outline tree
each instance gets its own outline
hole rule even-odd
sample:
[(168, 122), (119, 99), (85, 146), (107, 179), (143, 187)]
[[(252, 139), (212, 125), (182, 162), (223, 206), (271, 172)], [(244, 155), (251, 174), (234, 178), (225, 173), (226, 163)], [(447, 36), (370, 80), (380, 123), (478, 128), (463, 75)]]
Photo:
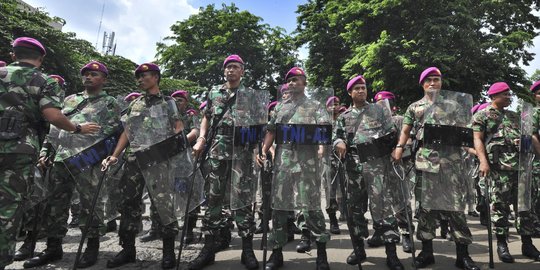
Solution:
[(3, 24), (0, 28), (0, 59), (11, 63), (10, 51), (12, 51), (11, 42), (18, 37), (29, 36), (37, 39), (46, 46), (47, 54), (41, 68), (45, 74), (57, 74), (63, 77), (67, 84), (67, 95), (82, 91), (82, 82), (79, 71), (82, 66), (91, 60), (97, 60), (104, 63), (108, 67), (110, 74), (106, 89), (111, 95), (124, 94), (136, 89), (133, 73), (135, 68), (135, 63), (120, 56), (101, 56), (88, 41), (76, 38), (76, 34), (71, 32), (65, 33), (51, 27), (48, 22), (54, 21), (63, 22), (61, 18), (52, 18), (45, 12), (41, 10), (30, 12), (18, 8), (16, 0), (3, 0), (0, 4), (0, 20)]
[(172, 44), (158, 43), (158, 62), (165, 68), (164, 76), (193, 81), (208, 88), (224, 82), (222, 64), (225, 57), (231, 54), (239, 54), (245, 62), (246, 72), (244, 78), (246, 85), (256, 88), (276, 89), (281, 82), (284, 75), (295, 63), (295, 47), (292, 39), (285, 34), (282, 28), (272, 28), (268, 25), (261, 23), (262, 19), (246, 11), (240, 11), (233, 3), (229, 6), (223, 4), (221, 9), (216, 9), (213, 4), (201, 9), (198, 14), (190, 16), (187, 20), (176, 22), (171, 28), (173, 35), (165, 38), (166, 43), (172, 42)]
[[(392, 91), (401, 96), (400, 107), (405, 107), (413, 101), (420, 98), (423, 94), (418, 83), (418, 77), (422, 70), (430, 66), (440, 67), (444, 77), (444, 88), (473, 94), (476, 99), (492, 83), (498, 81), (507, 81), (516, 92), (525, 92), (524, 85), (528, 85), (523, 69), (518, 66), (522, 63), (527, 66), (534, 56), (527, 50), (536, 34), (535, 30), (540, 26), (539, 18), (531, 12), (539, 8), (538, 3), (532, 0), (522, 1), (459, 0), (447, 1), (378, 0), (358, 1), (331, 0), (325, 1), (310, 0), (307, 5), (320, 5), (321, 17), (331, 25), (341, 26), (340, 35), (352, 52), (346, 59), (340, 73), (335, 73), (347, 78), (360, 73), (364, 75), (375, 91), (386, 90)], [(332, 42), (328, 37), (319, 35), (320, 40), (308, 40), (320, 44)], [(306, 14), (303, 10), (299, 9), (300, 17)]]

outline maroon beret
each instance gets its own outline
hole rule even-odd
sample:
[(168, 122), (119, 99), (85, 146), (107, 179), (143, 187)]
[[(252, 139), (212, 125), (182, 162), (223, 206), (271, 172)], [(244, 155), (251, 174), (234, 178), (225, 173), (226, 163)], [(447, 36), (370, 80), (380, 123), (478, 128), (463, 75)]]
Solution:
[(497, 82), (490, 86), (490, 87), (487, 93), (489, 97), (490, 96), (493, 95), (506, 91), (510, 90), (510, 88), (507, 83), (503, 82)]
[(244, 65), (244, 61), (242, 59), (239, 55), (234, 54), (229, 56), (224, 60), (223, 64), (223, 68), (225, 68), (228, 63), (233, 62), (237, 62), (243, 65)]
[(37, 40), (33, 38), (27, 37), (19, 37), (13, 41), (13, 48), (18, 47), (24, 47), (32, 49), (38, 51), (42, 55), (46, 55), (46, 51), (43, 45)]
[(366, 82), (363, 76), (361, 75), (359, 75), (355, 77), (348, 82), (346, 90), (349, 91), (351, 91), (352, 87), (356, 84), (366, 84)]
[(108, 71), (107, 67), (103, 64), (97, 61), (91, 61), (81, 68), (80, 73), (82, 76), (87, 71), (99, 71), (103, 73), (107, 76), (108, 76)]
[(429, 67), (422, 72), (419, 79), (419, 84), (422, 84), (425, 79), (430, 76), (435, 76), (442, 77), (442, 74), (440, 70), (436, 67)]
[(135, 71), (135, 76), (136, 76), (140, 73), (146, 72), (149, 71), (155, 71), (160, 72), (160, 67), (153, 63), (145, 63), (138, 66)]
[(306, 77), (305, 71), (298, 67), (292, 67), (287, 73), (285, 77), (286, 82), (290, 77), (298, 76), (301, 76)]

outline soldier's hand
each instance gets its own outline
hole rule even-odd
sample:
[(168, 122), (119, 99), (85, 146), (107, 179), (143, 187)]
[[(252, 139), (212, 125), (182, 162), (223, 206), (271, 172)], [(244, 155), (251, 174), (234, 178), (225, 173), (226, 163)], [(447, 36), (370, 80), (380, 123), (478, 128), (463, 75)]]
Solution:
[[(203, 137), (199, 137), (197, 140), (196, 144), (192, 147), (192, 153), (195, 157), (199, 157), (202, 153), (205, 148), (206, 141)], [(199, 139), (199, 138), (203, 138), (204, 139)]]
[(257, 154), (256, 158), (256, 162), (259, 167), (263, 167), (266, 160), (266, 158), (267, 158), (265, 153), (261, 153)]
[(86, 123), (81, 125), (81, 134), (86, 134), (95, 133), (99, 132), (101, 128), (102, 127), (95, 123)]
[(342, 159), (345, 157), (347, 149), (345, 143), (341, 142), (340, 142), (335, 146), (335, 150), (338, 155), (339, 158)]
[(488, 163), (486, 162), (480, 162), (479, 169), (479, 176), (482, 177), (486, 177), (488, 176), (490, 172), (490, 168)]
[(118, 163), (118, 158), (117, 158), (113, 156), (109, 156), (103, 160), (102, 163), (101, 171), (105, 171), (107, 170), (109, 166), (114, 165)]
[(403, 154), (403, 150), (405, 150), (401, 147), (396, 147), (392, 153), (392, 158), (397, 162), (401, 161), (402, 156)]

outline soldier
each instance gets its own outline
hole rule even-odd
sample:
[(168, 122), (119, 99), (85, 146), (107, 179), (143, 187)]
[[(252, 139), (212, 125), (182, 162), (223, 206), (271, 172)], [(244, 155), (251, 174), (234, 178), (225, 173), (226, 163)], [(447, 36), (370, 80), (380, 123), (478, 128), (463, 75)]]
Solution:
[[(479, 175), (487, 180), (491, 190), (491, 220), (494, 224), (497, 241), (497, 253), (500, 260), (506, 263), (514, 263), (514, 258), (510, 253), (507, 245), (508, 231), (511, 224), (508, 220), (511, 204), (517, 207), (518, 200), (517, 196), (518, 182), (519, 146), (521, 134), (520, 129), (521, 117), (516, 113), (504, 109), (511, 105), (511, 89), (505, 82), (497, 82), (490, 87), (487, 93), (491, 100), (491, 104), (483, 110), (474, 114), (472, 125), (474, 132), (475, 149), (480, 162), (479, 169)], [(521, 235), (522, 247), (522, 255), (540, 261), (540, 253), (533, 244), (531, 237), (534, 233), (534, 218), (529, 211), (519, 213), (516, 223), (517, 232)]]
[[(184, 90), (177, 90), (170, 95), (175, 100), (183, 125), (182, 129), (186, 131), (186, 137), (190, 145), (194, 143), (198, 135), (199, 126), (199, 121), (195, 115), (187, 113), (188, 99), (188, 93)], [(158, 224), (159, 215), (155, 206), (151, 203), (150, 208), (151, 229), (144, 235), (140, 239), (141, 242), (146, 242), (155, 240), (160, 238)], [(186, 239), (185, 241), (187, 245), (194, 241), (194, 237), (193, 230), (196, 224), (198, 211), (194, 211), (190, 216), (187, 231)]]
[(0, 61), (0, 67), (5, 67), (7, 64), (5, 61)]
[[(388, 173), (390, 169), (390, 158), (391, 148), (378, 150), (381, 154), (369, 154), (365, 143), (379, 147), (375, 140), (379, 138), (391, 138), (395, 143), (396, 133), (390, 111), (385, 112), (383, 106), (376, 104), (368, 104), (367, 99), (367, 93), (366, 82), (363, 76), (359, 75), (349, 81), (346, 88), (353, 101), (353, 105), (339, 117), (334, 129), (334, 145), (338, 156), (342, 159), (346, 157), (347, 171), (347, 196), (352, 220), (351, 224), (353, 233), (352, 241), (354, 250), (347, 259), (348, 264), (355, 265), (367, 258), (363, 245), (363, 239), (368, 236), (367, 221), (364, 216), (365, 212), (363, 205), (367, 201), (363, 198), (369, 194), (370, 202), (370, 207), (374, 223), (383, 236), (387, 257), (386, 263), (389, 269), (404, 269), (396, 254), (396, 244), (399, 240), (399, 235), (397, 231), (397, 221), (394, 216), (390, 205), (391, 199), (390, 191), (398, 191), (394, 189), (390, 189)], [(366, 160), (360, 157), (362, 151), (366, 156)]]
[[(458, 268), (480, 270), (469, 255), (468, 247), (472, 242), (472, 235), (467, 225), (465, 213), (458, 211), (434, 210), (442, 207), (438, 205), (433, 209), (425, 208), (430, 206), (424, 206), (424, 198), (432, 200), (428, 201), (432, 203), (441, 194), (433, 194), (423, 191), (418, 198), (422, 198), (418, 212), (418, 227), (417, 236), (422, 242), (422, 250), (416, 258), (415, 264), (419, 269), (435, 263), (432, 242), (435, 237), (436, 221), (442, 214), (448, 219), (453, 229), (451, 233), (456, 244), (456, 250), (457, 256), (455, 264)], [(422, 185), (434, 186), (438, 179), (447, 178), (456, 182), (453, 186), (451, 182), (444, 184), (449, 194), (444, 194), (450, 201), (448, 207), (460, 208), (462, 203), (458, 198), (463, 194), (455, 194), (451, 188), (457, 188), (463, 186), (460, 172), (465, 170), (460, 166), (461, 155), (460, 148), (456, 147), (430, 148), (426, 145), (418, 150), (416, 157), (416, 168), (422, 171)], [(423, 124), (426, 120), (425, 115), (426, 110), (433, 104), (435, 98), (439, 95), (442, 85), (442, 75), (439, 69), (435, 67), (429, 67), (420, 74), (419, 84), (423, 87), (424, 97), (409, 106), (404, 116), (400, 137), (393, 155), (394, 159), (399, 162), (403, 156), (404, 146), (410, 138), (411, 132), (414, 126), (417, 141), (423, 141)], [(470, 107), (458, 111), (460, 105), (448, 100), (448, 104), (453, 104), (456, 112), (469, 113)], [(439, 155), (440, 159), (432, 159), (431, 155)], [(455, 120), (460, 121), (463, 115), (458, 115)], [(445, 167), (437, 162), (445, 163)], [(446, 166), (446, 164), (457, 167)]]
[[(76, 267), (85, 268), (94, 265), (97, 261), (99, 250), (99, 242), (100, 230), (104, 231), (102, 207), (97, 207), (94, 215), (93, 224), (85, 224), (89, 217), (92, 200), (97, 191), (97, 180), (101, 173), (99, 163), (95, 164), (83, 172), (76, 174), (65, 165), (65, 160), (97, 142), (117, 132), (120, 127), (120, 110), (114, 97), (108, 95), (103, 89), (109, 74), (106, 66), (99, 62), (92, 61), (81, 68), (80, 72), (85, 90), (67, 97), (64, 101), (63, 113), (76, 121), (84, 122), (90, 120), (100, 124), (103, 128), (98, 137), (88, 135), (84, 137), (75, 134), (77, 142), (83, 142), (74, 146), (71, 139), (64, 139), (65, 134), (53, 139), (51, 132), (40, 153), (39, 163), (45, 164), (51, 152), (55, 151), (51, 172), (51, 196), (47, 203), (48, 214), (46, 218), (47, 224), (47, 248), (40, 254), (24, 263), (25, 268), (41, 266), (62, 257), (63, 253), (62, 246), (62, 240), (68, 231), (67, 223), (71, 198), (74, 188), (79, 192), (82, 206), (81, 211), (81, 231), (84, 226), (89, 226), (88, 232), (87, 247)], [(54, 140), (58, 140), (59, 145), (55, 145)]]
[[(402, 237), (402, 250), (407, 253), (412, 253), (412, 244), (410, 234), (414, 234), (414, 226), (412, 223), (411, 226), (412, 232), (409, 231), (409, 227), (407, 221), (407, 214), (408, 212), (410, 222), (412, 219), (412, 210), (409, 203), (402, 205), (408, 209), (403, 208), (397, 209), (395, 216), (398, 222), (398, 226)], [(388, 91), (381, 91), (375, 94), (374, 102), (379, 102), (383, 100), (388, 100), (392, 109), (392, 119), (398, 134), (400, 134), (404, 117), (396, 114), (397, 108), (394, 103), (396, 97), (394, 94)], [(406, 153), (402, 159), (407, 169), (414, 164), (411, 154), (412, 140), (408, 140), (405, 146)], [(369, 246), (374, 246), (375, 242), (385, 242), (377, 239), (382, 239), (382, 233), (378, 228), (374, 228), (375, 231), (372, 237), (367, 241)], [(408, 187), (414, 183), (414, 170), (411, 170), (405, 180), (410, 181), (403, 186)], [(401, 192), (394, 192), (395, 196), (394, 200), (402, 201), (406, 199), (408, 203), (409, 198), (403, 198)], [(400, 180), (395, 173), (390, 173), (391, 182), (395, 183), (399, 183)], [(398, 185), (395, 190), (402, 189)], [(410, 193), (410, 188), (404, 192)]]
[[(209, 146), (209, 156), (206, 164), (208, 189), (207, 196), (207, 210), (202, 220), (203, 228), (206, 232), (204, 245), (199, 255), (189, 265), (188, 269), (201, 269), (214, 262), (216, 251), (223, 248), (215, 244), (219, 244), (228, 246), (230, 241), (230, 233), (226, 218), (222, 214), (226, 192), (226, 187), (231, 185), (231, 170), (233, 163), (233, 133), (235, 121), (233, 113), (236, 96), (240, 91), (249, 91), (250, 89), (245, 87), (242, 81), (244, 73), (244, 61), (237, 55), (230, 55), (223, 62), (223, 68), (226, 81), (223, 85), (214, 87), (207, 95), (207, 102), (203, 112), (203, 116), (200, 127), (200, 134), (193, 148), (194, 153), (197, 157), (204, 151), (210, 127), (217, 128), (214, 139)], [(233, 211), (233, 215), (238, 227), (238, 233), (242, 240), (242, 247), (241, 262), (248, 269), (257, 269), (259, 265), (253, 251), (253, 236), (255, 229), (254, 216), (250, 205)]]
[[(125, 171), (120, 181), (120, 187), (122, 198), (119, 212), (121, 212), (119, 233), (120, 243), (123, 249), (112, 259), (107, 262), (107, 268), (115, 268), (126, 264), (135, 262), (136, 258), (135, 237), (138, 232), (142, 214), (141, 203), (143, 190), (148, 181), (155, 181), (144, 176), (135, 155), (138, 150), (133, 149), (159, 138), (149, 138), (158, 133), (171, 133), (178, 134), (181, 130), (181, 122), (175, 106), (171, 108), (168, 103), (173, 101), (171, 97), (161, 95), (159, 84), (161, 76), (159, 67), (152, 63), (145, 63), (138, 66), (135, 71), (138, 86), (146, 93), (131, 102), (125, 115), (122, 116), (122, 120), (125, 124), (124, 130), (112, 155), (103, 161), (104, 169), (117, 163), (120, 153), (130, 144), (125, 153), (126, 158)], [(163, 248), (161, 265), (164, 270), (176, 267), (176, 261), (174, 249), (175, 238), (178, 233), (178, 224), (175, 217), (165, 220), (169, 224), (165, 224), (164, 216), (160, 216), (159, 222), (163, 244)], [(149, 192), (151, 201), (159, 199), (156, 194)], [(131, 121), (137, 121), (137, 125), (130, 126)], [(141, 138), (134, 144), (135, 138)], [(163, 121), (154, 125), (155, 121)], [(154, 179), (162, 178), (154, 175)], [(169, 207), (163, 205), (161, 207)]]
[[(535, 155), (532, 167), (533, 178), (532, 187), (533, 192), (532, 195), (532, 211), (535, 216), (535, 237), (540, 237), (540, 155)], [(539, 134), (538, 130), (540, 130), (540, 81), (536, 81), (530, 88), (536, 102), (536, 107), (534, 108), (533, 121), (533, 131), (535, 132), (533, 136), (533, 140), (537, 153), (540, 153), (540, 141)]]
[[(273, 250), (265, 269), (268, 270), (277, 269), (283, 266), (283, 258), (282, 247), (286, 244), (288, 231), (287, 222), (289, 211), (295, 208), (301, 210), (303, 217), (300, 227), (305, 228), (315, 236), (317, 245), (317, 254), (316, 265), (317, 269), (330, 269), (327, 259), (326, 244), (330, 239), (330, 235), (326, 229), (324, 215), (320, 209), (321, 197), (318, 183), (323, 179), (318, 171), (322, 166), (315, 160), (320, 160), (326, 154), (323, 145), (293, 145), (276, 141), (277, 145), (274, 161), (275, 170), (272, 186), (273, 193), (272, 232), (269, 243)], [(288, 86), (288, 98), (284, 99), (276, 106), (274, 114), (268, 125), (262, 151), (257, 157), (258, 164), (262, 165), (265, 161), (267, 152), (273, 144), (275, 137), (280, 138), (281, 126), (290, 123), (308, 123), (322, 125), (330, 125), (331, 120), (323, 105), (318, 101), (310, 99), (306, 96), (306, 73), (301, 69), (295, 66), (285, 76)], [(319, 92), (320, 96), (326, 93)], [(305, 205), (311, 203), (315, 205)]]
[[(487, 226), (488, 219), (487, 212), (487, 208), (485, 202), (485, 194), (483, 194), (485, 189), (485, 185), (483, 179), (480, 179), (478, 172), (479, 163), (478, 159), (476, 155), (476, 150), (474, 152), (474, 148), (468, 150), (473, 156), (471, 157), (474, 168), (472, 172), (472, 178), (474, 179), (476, 192), (476, 211), (469, 206), (469, 211), (468, 216), (475, 216), (471, 215), (471, 211), (479, 214), (475, 215), (480, 217), (480, 225)], [(474, 115), (485, 108), (490, 104), (488, 103), (482, 103), (476, 105), (470, 110), (474, 117)]]
[[(333, 234), (340, 234), (341, 232), (336, 214), (339, 209), (338, 196), (338, 185), (342, 185), (341, 178), (340, 176), (335, 177), (336, 175), (338, 165), (333, 154), (331, 157), (331, 171), (330, 176), (332, 177), (331, 182), (330, 197), (330, 203), (327, 207), (326, 211), (329, 216), (330, 222), (330, 232)], [(339, 97), (333, 96), (328, 98), (326, 105), (328, 111), (332, 116), (335, 122), (340, 114), (339, 110), (341, 107)]]
[[(46, 221), (42, 218), (46, 215), (43, 212), (45, 208), (46, 202), (42, 201), (37, 204), (26, 212), (23, 220), (24, 224), (21, 230), (25, 230), (27, 233), (23, 243), (14, 255), (14, 261), (21, 261), (27, 259), (31, 256), (33, 250), (32, 250), (35, 239), (39, 239), (46, 236)], [(58, 93), (61, 100), (64, 100), (65, 84), (64, 80), (61, 76), (57, 75), (50, 75), (47, 77), (54, 79), (58, 84), (62, 90), (62, 94)], [(39, 232), (33, 232), (34, 228), (39, 229)], [(46, 130), (50, 129), (49, 128), (47, 123), (47, 125)]]
[(43, 124), (44, 120), (64, 130), (85, 134), (96, 132), (101, 128), (96, 123), (90, 123), (79, 125), (72, 123), (60, 112), (61, 102), (59, 97), (61, 91), (57, 83), (40, 72), (38, 68), (42, 65), (46, 52), (44, 46), (37, 40), (27, 37), (19, 37), (13, 43), (12, 62), (9, 66), (0, 68), (0, 116), (2, 120), (0, 127), (0, 218), (0, 269), (2, 270), (12, 262), (15, 245), (15, 241), (24, 211), (23, 205), (28, 195), (27, 190), (32, 181), (34, 164), (36, 163), (41, 142), (38, 135), (43, 132)]

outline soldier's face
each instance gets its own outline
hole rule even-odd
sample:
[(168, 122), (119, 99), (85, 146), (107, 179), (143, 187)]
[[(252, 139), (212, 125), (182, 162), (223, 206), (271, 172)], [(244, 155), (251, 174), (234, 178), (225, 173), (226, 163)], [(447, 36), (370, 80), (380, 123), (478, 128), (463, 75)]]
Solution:
[(186, 110), (188, 104), (187, 100), (181, 97), (175, 97), (175, 100), (179, 110), (180, 111), (182, 112)]
[(497, 104), (498, 104), (503, 107), (507, 107), (511, 105), (512, 100), (512, 96), (510, 91), (509, 90), (493, 95), (492, 97), (492, 101)]
[(152, 88), (157, 85), (158, 81), (158, 76), (149, 72), (143, 72), (139, 74), (136, 80), (137, 82), (138, 87), (143, 90), (147, 90)]
[(367, 89), (366, 84), (356, 84), (352, 87), (351, 91), (348, 92), (351, 97), (353, 100), (353, 102), (360, 103), (365, 102), (367, 98)]
[(105, 74), (99, 71), (85, 71), (82, 76), (82, 82), (84, 87), (87, 88), (102, 88), (106, 81), (106, 77)]
[(295, 76), (288, 78), (287, 81), (289, 91), (293, 92), (294, 93), (298, 92), (303, 91), (306, 85), (306, 82), (305, 77), (301, 76)]
[(425, 79), (424, 80), (423, 84), (423, 88), (425, 92), (431, 92), (441, 90), (442, 86), (442, 81), (441, 77), (437, 76), (430, 76)]
[(338, 101), (333, 101), (333, 103), (328, 106), (327, 105), (327, 110), (329, 113), (333, 113), (335, 115), (339, 114), (339, 110), (341, 107)]
[(224, 74), (228, 82), (235, 82), (239, 80), (240, 80), (244, 73), (244, 68), (242, 67), (244, 66), (239, 63), (235, 62), (231, 62), (226, 65), (224, 70)]

